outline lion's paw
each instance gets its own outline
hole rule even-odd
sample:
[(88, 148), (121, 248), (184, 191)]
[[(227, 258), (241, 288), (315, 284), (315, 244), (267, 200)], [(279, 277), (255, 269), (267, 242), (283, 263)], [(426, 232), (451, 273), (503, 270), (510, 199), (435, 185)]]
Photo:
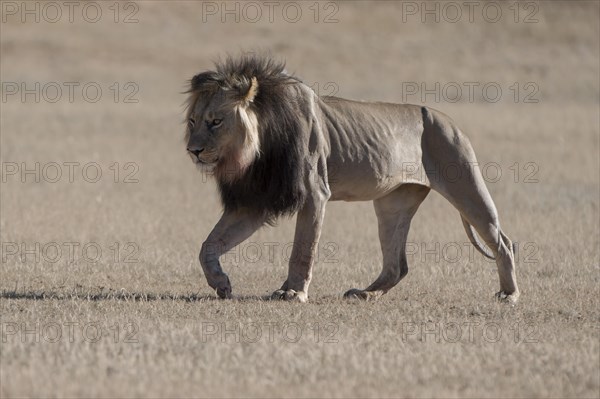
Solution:
[(306, 292), (302, 291), (296, 291), (292, 289), (285, 290), (281, 289), (274, 291), (270, 298), (272, 300), (278, 300), (295, 301), (304, 303), (308, 301), (308, 297)]
[(377, 298), (379, 296), (378, 293), (357, 289), (350, 289), (344, 294), (344, 298), (348, 299), (352, 299), (369, 300)]
[(223, 286), (225, 287), (220, 287), (216, 289), (216, 292), (220, 299), (231, 299), (232, 297), (232, 291), (231, 286)]
[(500, 302), (508, 304), (513, 306), (517, 303), (519, 296), (520, 295), (518, 291), (511, 294), (508, 294), (503, 291), (499, 291), (499, 292), (495, 294), (495, 298)]
[(220, 299), (228, 299), (232, 298), (232, 289), (230, 281), (228, 276), (224, 275), (219, 278), (220, 281), (212, 282), (212, 286), (215, 290)]

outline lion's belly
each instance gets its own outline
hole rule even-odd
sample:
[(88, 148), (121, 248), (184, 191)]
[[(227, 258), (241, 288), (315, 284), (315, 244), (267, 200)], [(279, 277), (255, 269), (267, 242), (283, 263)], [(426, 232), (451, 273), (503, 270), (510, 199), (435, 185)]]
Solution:
[(420, 169), (414, 160), (404, 162), (391, 162), (384, 165), (379, 164), (375, 165), (368, 162), (353, 163), (349, 164), (345, 163), (330, 167), (328, 172), (331, 195), (330, 201), (368, 201), (380, 198), (393, 191), (402, 184), (420, 184), (428, 186), (429, 182), (424, 174), (414, 173), (415, 168)]

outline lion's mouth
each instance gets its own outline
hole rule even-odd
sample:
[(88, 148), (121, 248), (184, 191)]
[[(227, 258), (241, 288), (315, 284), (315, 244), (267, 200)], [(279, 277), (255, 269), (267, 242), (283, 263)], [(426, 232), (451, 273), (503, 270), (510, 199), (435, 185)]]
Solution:
[(219, 158), (218, 157), (213, 160), (210, 161), (206, 161), (199, 158), (197, 158), (199, 163), (203, 165), (211, 166), (216, 164), (218, 162)]
[(218, 156), (211, 160), (209, 160), (203, 159), (196, 155), (190, 152), (187, 152), (194, 163), (195, 164), (201, 166), (213, 166), (218, 162), (219, 158)]

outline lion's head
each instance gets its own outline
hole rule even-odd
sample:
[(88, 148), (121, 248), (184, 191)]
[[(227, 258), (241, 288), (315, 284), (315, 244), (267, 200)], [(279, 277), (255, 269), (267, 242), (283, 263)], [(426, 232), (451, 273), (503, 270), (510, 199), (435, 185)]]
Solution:
[(294, 213), (304, 203), (305, 191), (303, 184), (304, 169), (302, 164), (306, 150), (305, 140), (308, 126), (303, 99), (308, 89), (298, 79), (284, 72), (284, 65), (266, 57), (244, 55), (238, 58), (227, 58), (225, 62), (216, 64), (216, 70), (200, 73), (192, 78), (188, 101), (186, 142), (188, 152), (194, 161), (202, 170), (210, 172), (216, 177), (224, 207), (229, 210), (242, 207), (251, 211), (266, 214), (271, 220), (282, 214)]
[(254, 160), (259, 154), (259, 138), (256, 113), (252, 110), (251, 105), (257, 93), (258, 83), (255, 77), (248, 79), (241, 77), (227, 85), (221, 84), (214, 73), (205, 73), (195, 76), (192, 81), (193, 99), (194, 104), (190, 107), (187, 117), (187, 149), (193, 161), (205, 170), (213, 172), (221, 180), (232, 181), (243, 175)]

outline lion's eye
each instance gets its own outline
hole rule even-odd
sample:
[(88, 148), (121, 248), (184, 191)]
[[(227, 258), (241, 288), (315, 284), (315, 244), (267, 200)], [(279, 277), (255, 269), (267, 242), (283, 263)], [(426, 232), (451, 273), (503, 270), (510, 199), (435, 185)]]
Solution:
[(219, 126), (220, 124), (221, 126), (222, 120), (220, 119), (215, 119), (211, 120), (208, 120), (205, 122), (208, 128), (214, 128)]

